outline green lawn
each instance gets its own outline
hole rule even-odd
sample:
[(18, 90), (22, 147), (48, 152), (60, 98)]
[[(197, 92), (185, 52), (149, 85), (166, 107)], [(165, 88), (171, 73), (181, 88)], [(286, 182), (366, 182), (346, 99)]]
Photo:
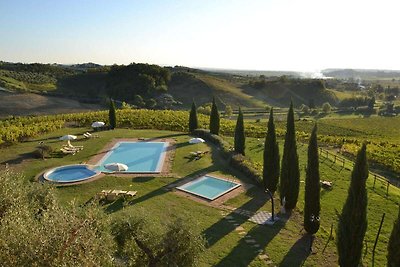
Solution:
[[(188, 145), (189, 136), (181, 133), (164, 131), (120, 129), (98, 133), (101, 138), (73, 141), (77, 145), (84, 145), (84, 150), (73, 156), (56, 157), (44, 160), (33, 159), (30, 154), (41, 140), (58, 150), (63, 143), (56, 138), (65, 134), (76, 134), (80, 136), (89, 129), (81, 128), (66, 128), (32, 140), (1, 149), (0, 163), (9, 162), (12, 166), (26, 175), (28, 181), (47, 168), (68, 164), (85, 162), (114, 138), (147, 137), (176, 138), (176, 150), (171, 174), (167, 177), (155, 177), (151, 176), (130, 178), (107, 176), (95, 181), (75, 186), (57, 188), (57, 194), (62, 204), (73, 200), (82, 205), (102, 189), (124, 189), (137, 190), (138, 194), (130, 205), (124, 205), (118, 201), (102, 207), (113, 218), (129, 213), (146, 213), (155, 220), (168, 221), (171, 217), (180, 216), (192, 221), (194, 226), (201, 230), (209, 243), (201, 261), (201, 266), (266, 266), (266, 263), (258, 258), (258, 253), (234, 230), (234, 226), (223, 218), (221, 211), (166, 190), (166, 186), (182, 178), (210, 172), (235, 177), (247, 183), (252, 183), (249, 179), (227, 166), (225, 160), (221, 158), (215, 147), (206, 144)], [(324, 161), (321, 165), (321, 179), (334, 181), (334, 190), (321, 193), (322, 211), (322, 223), (315, 242), (315, 254), (308, 255), (305, 250), (308, 240), (301, 234), (302, 222), (303, 192), (301, 192), (298, 208), (287, 221), (282, 221), (271, 227), (255, 225), (239, 215), (232, 215), (251, 236), (256, 239), (273, 261), (273, 265), (290, 266), (297, 266), (304, 262), (306, 266), (336, 266), (337, 259), (334, 241), (330, 242), (324, 254), (322, 250), (328, 237), (331, 223), (336, 224), (335, 209), (339, 212), (347, 194), (350, 172), (346, 170), (339, 171), (340, 167)], [(372, 191), (371, 179), (368, 184), (369, 190), (369, 226), (367, 234), (368, 253), (363, 262), (371, 265), (371, 250), (382, 212), (386, 212), (386, 218), (376, 256), (376, 266), (383, 266), (385, 261), (387, 240), (397, 211), (396, 205), (399, 201), (399, 190), (393, 191), (387, 200), (384, 196), (384, 190), (377, 188), (378, 194)], [(227, 205), (254, 211), (259, 210), (270, 210), (270, 203), (266, 201), (265, 194), (256, 186), (248, 191), (228, 201)], [(247, 139), (247, 153), (255, 162), (262, 162), (262, 147), (258, 139)], [(208, 150), (212, 152), (197, 161), (190, 161), (187, 157), (191, 151)], [(303, 181), (306, 158), (306, 146), (298, 147)]]
[[(367, 181), (368, 195), (368, 229), (366, 235), (366, 239), (368, 249), (368, 253), (363, 260), (365, 265), (371, 265), (372, 254), (372, 249), (379, 226), (382, 214), (386, 213), (385, 220), (380, 237), (380, 241), (377, 246), (375, 260), (376, 266), (384, 266), (386, 259), (386, 249), (389, 236), (394, 222), (397, 216), (398, 206), (400, 203), (400, 190), (391, 186), (389, 197), (386, 197), (386, 187), (378, 182), (373, 190), (373, 180), (371, 176)], [(317, 235), (318, 239), (323, 240), (327, 240), (330, 230), (331, 224), (334, 223), (334, 230), (337, 226), (337, 212), (341, 212), (342, 207), (347, 196), (350, 179), (351, 171), (345, 169), (341, 169), (340, 165), (335, 164), (331, 161), (320, 158), (320, 170), (321, 180), (325, 180), (332, 181), (334, 185), (331, 191), (322, 190), (321, 195), (321, 228)], [(255, 161), (261, 164), (263, 159), (262, 150), (263, 145), (259, 145), (264, 141), (253, 138), (247, 138), (246, 147), (246, 154)], [(298, 150), (301, 175), (301, 181), (305, 181), (305, 171), (307, 156), (307, 145), (299, 145)], [(301, 182), (300, 196), (297, 210), (298, 214), (302, 214), (304, 203), (304, 182)], [(283, 152), (283, 140), (279, 140), (281, 157)], [(306, 262), (312, 262), (311, 256)], [(247, 200), (243, 197), (241, 197), (243, 202)], [(232, 200), (237, 201), (238, 199)]]

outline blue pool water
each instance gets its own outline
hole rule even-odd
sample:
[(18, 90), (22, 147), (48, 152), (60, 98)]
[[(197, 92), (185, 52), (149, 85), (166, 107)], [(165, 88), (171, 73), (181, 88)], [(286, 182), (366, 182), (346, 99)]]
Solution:
[(240, 186), (238, 183), (217, 178), (210, 176), (204, 176), (202, 177), (177, 188), (177, 189), (197, 195), (210, 200), (213, 200), (234, 189)]
[(168, 144), (167, 142), (119, 142), (95, 165), (97, 165), (96, 169), (103, 172), (111, 172), (103, 166), (109, 163), (122, 163), (128, 166), (128, 170), (125, 172), (132, 173), (156, 173), (161, 171), (165, 155), (165, 151)]
[(53, 182), (64, 183), (82, 181), (90, 178), (100, 173), (90, 169), (85, 165), (71, 165), (69, 166), (64, 166), (53, 169), (45, 173), (44, 176), (45, 179)]

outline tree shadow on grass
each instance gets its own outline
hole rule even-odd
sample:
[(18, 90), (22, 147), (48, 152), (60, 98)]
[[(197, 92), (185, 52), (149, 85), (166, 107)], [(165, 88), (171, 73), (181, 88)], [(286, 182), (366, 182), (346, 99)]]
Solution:
[[(188, 175), (173, 182), (158, 188), (157, 189), (139, 197), (135, 198), (131, 201), (128, 204), (133, 205), (147, 200), (164, 194), (171, 191), (171, 189), (172, 189), (179, 185), (180, 182), (186, 179), (196, 177), (202, 174), (216, 170), (211, 165), (210, 167), (199, 170)], [(138, 178), (133, 178), (134, 182)], [(140, 196), (140, 191), (138, 193)]]
[(126, 201), (122, 198), (119, 198), (113, 202), (105, 208), (105, 212), (108, 214), (115, 212), (122, 209), (124, 206), (124, 201)]
[[(166, 185), (160, 187), (146, 194), (142, 195), (141, 196), (139, 188), (138, 193), (139, 197), (136, 197), (127, 203), (130, 205), (134, 205), (147, 200), (164, 194), (174, 189), (174, 188), (191, 179), (193, 179), (202, 175), (219, 170), (221, 166), (214, 164), (206, 168), (201, 169), (189, 174), (184, 177), (178, 179)], [(155, 177), (151, 177), (145, 176), (147, 177), (138, 177), (132, 178), (132, 182), (146, 182), (156, 178)], [(109, 206), (113, 206), (108, 208), (108, 212), (111, 213), (119, 210), (124, 206), (118, 203), (114, 203)], [(215, 147), (211, 146), (211, 157), (213, 161), (219, 161), (221, 160), (217, 154), (217, 151), (215, 151)], [(182, 147), (183, 146), (190, 143), (183, 143)], [(136, 190), (138, 189), (133, 189)]]
[(0, 164), (19, 164), (23, 162), (25, 160), (32, 159), (36, 159), (36, 158), (33, 153), (33, 152), (34, 151), (20, 154), (16, 157), (12, 159), (7, 160), (2, 162), (0, 162)]
[(140, 176), (132, 178), (132, 182), (141, 183), (147, 182), (152, 180), (156, 178), (153, 176)]
[[(235, 230), (236, 226), (232, 223), (228, 222), (226, 218), (223, 218), (217, 222), (204, 231), (203, 230), (203, 234), (207, 241), (207, 246), (210, 247), (212, 246), (225, 236)], [(258, 198), (252, 198), (247, 202), (240, 207), (239, 209), (256, 212), (260, 208), (265, 204), (266, 200), (267, 199), (261, 200)], [(234, 217), (235, 223), (242, 224), (247, 221), (247, 217), (239, 215), (233, 212), (226, 216)]]
[(289, 267), (302, 266), (309, 255), (310, 255), (311, 251), (309, 250), (310, 244), (310, 235), (306, 234), (296, 241), (289, 251), (285, 256), (279, 265), (280, 266), (285, 266)]
[(172, 138), (176, 137), (185, 136), (188, 134), (186, 133), (176, 133), (178, 134), (173, 134), (158, 136), (150, 138), (147, 138), (146, 141), (152, 141), (160, 139), (168, 138)]
[(260, 254), (258, 250), (262, 249), (270, 243), (281, 230), (285, 226), (285, 221), (275, 222), (275, 225), (271, 226), (258, 225), (252, 228), (248, 233), (253, 239), (255, 239), (260, 246), (259, 248), (253, 247), (253, 245), (246, 242), (244, 237), (241, 239), (236, 246), (232, 249), (228, 255), (223, 258), (220, 262), (215, 265), (220, 267), (225, 266), (247, 266)]

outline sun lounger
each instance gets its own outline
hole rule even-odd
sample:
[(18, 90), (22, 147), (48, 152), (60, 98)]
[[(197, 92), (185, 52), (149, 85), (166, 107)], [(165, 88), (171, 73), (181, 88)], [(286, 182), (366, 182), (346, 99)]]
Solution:
[(136, 195), (137, 193), (137, 191), (129, 191), (124, 195), (129, 196), (131, 196), (132, 197)]
[(86, 138), (98, 138), (99, 136), (100, 135), (94, 134), (92, 134), (88, 132), (86, 132), (82, 135)]
[(74, 150), (70, 150), (62, 148), (59, 150), (61, 151), (65, 154), (69, 154), (76, 155), (74, 154), (78, 151)]
[(63, 149), (69, 151), (71, 151), (78, 152), (82, 149), (76, 148), (66, 146), (61, 149)]
[(78, 150), (82, 150), (83, 148), (83, 146), (75, 146), (71, 144), (68, 144), (63, 147), (66, 148)]

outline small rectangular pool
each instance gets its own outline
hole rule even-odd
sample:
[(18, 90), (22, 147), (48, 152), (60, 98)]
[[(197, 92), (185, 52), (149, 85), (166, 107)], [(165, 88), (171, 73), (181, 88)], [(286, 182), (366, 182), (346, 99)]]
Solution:
[(181, 186), (177, 187), (177, 189), (205, 198), (209, 200), (213, 200), (219, 197), (240, 186), (240, 184), (235, 182), (222, 179), (206, 175), (199, 178), (193, 181), (187, 183)]
[(122, 163), (128, 166), (128, 170), (124, 173), (157, 173), (161, 172), (166, 153), (166, 149), (168, 146), (168, 142), (118, 142), (96, 165), (96, 169), (106, 173), (111, 171), (104, 168), (104, 165), (111, 163)]

